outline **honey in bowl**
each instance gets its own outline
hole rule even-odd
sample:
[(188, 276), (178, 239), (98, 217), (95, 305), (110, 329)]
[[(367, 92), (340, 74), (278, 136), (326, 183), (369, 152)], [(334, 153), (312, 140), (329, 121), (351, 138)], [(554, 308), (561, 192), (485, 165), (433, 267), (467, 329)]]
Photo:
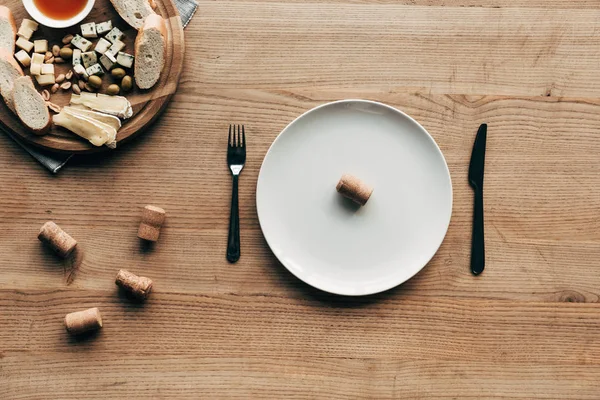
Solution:
[(33, 0), (33, 2), (39, 11), (47, 17), (56, 20), (67, 20), (79, 14), (85, 7), (87, 3), (87, 0)]

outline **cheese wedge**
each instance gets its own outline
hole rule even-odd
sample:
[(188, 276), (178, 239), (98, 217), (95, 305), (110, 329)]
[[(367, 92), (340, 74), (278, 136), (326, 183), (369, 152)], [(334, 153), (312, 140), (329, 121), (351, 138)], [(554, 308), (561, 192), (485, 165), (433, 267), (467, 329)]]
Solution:
[(94, 111), (87, 109), (84, 106), (76, 105), (74, 106), (67, 106), (63, 108), (64, 111), (73, 114), (80, 115), (84, 117), (91, 118), (97, 121), (105, 124), (110, 126), (118, 131), (121, 127), (121, 122), (119, 118), (114, 116)]
[(132, 108), (130, 103), (124, 96), (108, 96), (108, 95), (83, 92), (79, 95), (72, 94), (70, 103), (74, 105), (82, 105), (92, 110), (116, 116), (123, 119), (130, 118), (133, 114)]
[(63, 109), (61, 112), (53, 117), (53, 121), (55, 125), (60, 126), (67, 129), (81, 137), (86, 139), (95, 146), (99, 146), (106, 145), (113, 148), (116, 147), (116, 130), (110, 126), (99, 122), (92, 119), (71, 113)]

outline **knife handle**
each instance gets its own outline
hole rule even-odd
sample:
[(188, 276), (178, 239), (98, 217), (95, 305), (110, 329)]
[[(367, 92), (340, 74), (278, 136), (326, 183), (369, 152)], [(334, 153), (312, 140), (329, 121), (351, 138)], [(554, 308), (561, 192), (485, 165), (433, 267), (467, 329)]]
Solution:
[(485, 267), (485, 256), (484, 233), (483, 193), (483, 190), (479, 188), (475, 190), (475, 194), (473, 224), (471, 258), (471, 271), (474, 275), (478, 275), (482, 273)]

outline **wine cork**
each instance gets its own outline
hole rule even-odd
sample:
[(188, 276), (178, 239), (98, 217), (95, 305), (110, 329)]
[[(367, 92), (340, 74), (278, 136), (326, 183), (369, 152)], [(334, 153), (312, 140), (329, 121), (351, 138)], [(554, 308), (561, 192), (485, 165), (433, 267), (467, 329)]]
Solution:
[(138, 237), (145, 240), (154, 242), (158, 240), (160, 233), (161, 226), (164, 222), (165, 218), (165, 210), (159, 207), (148, 205), (143, 209), (142, 215), (142, 219), (138, 231)]
[(75, 248), (77, 244), (76, 240), (75, 240), (52, 221), (47, 221), (41, 228), (38, 237), (38, 239), (50, 247), (60, 256), (64, 258), (68, 256)]
[(141, 277), (134, 274), (126, 270), (120, 270), (117, 275), (115, 283), (136, 298), (140, 300), (145, 300), (150, 293), (152, 288), (153, 281), (146, 277)]
[(65, 324), (67, 331), (71, 334), (76, 335), (100, 329), (103, 325), (101, 316), (98, 308), (92, 308), (85, 310), (71, 313), (66, 315), (65, 320)]
[(336, 187), (336, 189), (340, 194), (349, 199), (362, 206), (366, 204), (370, 197), (374, 189), (364, 183), (359, 179), (351, 175), (344, 174), (339, 181)]

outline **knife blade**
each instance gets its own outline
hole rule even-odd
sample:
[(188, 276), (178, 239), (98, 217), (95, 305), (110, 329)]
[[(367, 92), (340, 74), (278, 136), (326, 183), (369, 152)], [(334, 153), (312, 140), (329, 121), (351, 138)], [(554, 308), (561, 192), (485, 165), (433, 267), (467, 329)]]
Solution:
[(471, 271), (474, 275), (478, 275), (482, 273), (485, 267), (484, 221), (483, 206), (483, 187), (485, 158), (487, 134), (487, 124), (482, 124), (479, 128), (474, 144), (471, 157), (468, 177), (470, 186), (474, 189), (474, 204), (473, 225), (472, 238), (471, 261)]

